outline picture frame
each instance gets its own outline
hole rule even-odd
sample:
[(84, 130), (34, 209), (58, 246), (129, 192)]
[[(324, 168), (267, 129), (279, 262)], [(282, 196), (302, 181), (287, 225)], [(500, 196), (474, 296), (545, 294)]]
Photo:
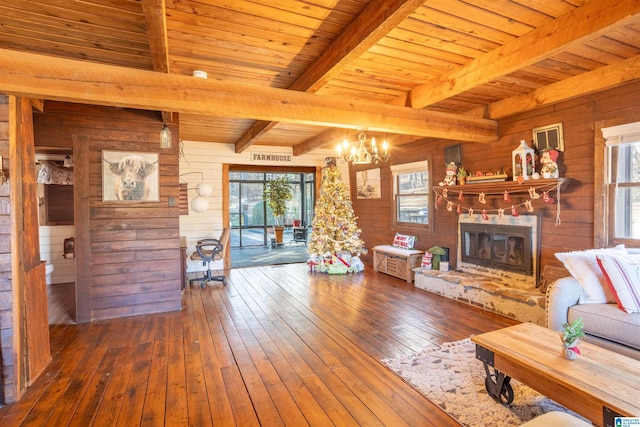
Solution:
[(356, 172), (356, 191), (358, 199), (372, 199), (381, 198), (380, 171), (380, 167), (375, 169), (372, 169)]
[(445, 166), (452, 162), (458, 166), (462, 164), (461, 149), (460, 143), (455, 145), (445, 147)]
[(102, 202), (159, 202), (159, 154), (151, 152), (134, 152), (102, 150)]
[(532, 130), (534, 146), (537, 151), (540, 152), (552, 150), (556, 150), (560, 152), (564, 152), (563, 123), (555, 123), (550, 125), (534, 128)]

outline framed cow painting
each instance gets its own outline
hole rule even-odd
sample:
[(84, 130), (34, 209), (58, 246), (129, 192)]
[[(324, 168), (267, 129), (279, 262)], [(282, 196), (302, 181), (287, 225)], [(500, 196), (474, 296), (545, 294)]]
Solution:
[(159, 190), (158, 153), (130, 152), (110, 151), (102, 150), (102, 200), (112, 202), (132, 202), (159, 201)]

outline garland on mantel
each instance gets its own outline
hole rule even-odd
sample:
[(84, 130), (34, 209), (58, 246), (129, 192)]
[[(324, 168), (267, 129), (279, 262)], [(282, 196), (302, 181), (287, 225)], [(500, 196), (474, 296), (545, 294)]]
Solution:
[[(525, 207), (528, 212), (534, 212), (533, 202), (541, 199), (546, 204), (551, 204), (556, 203), (556, 226), (560, 225), (560, 185), (557, 183), (544, 187), (538, 187), (542, 192), (542, 196), (538, 193), (536, 187), (528, 187), (530, 188), (510, 192), (508, 191), (492, 193), (488, 193), (490, 195), (502, 194), (502, 201), (510, 205), (510, 212), (511, 216), (515, 217), (519, 216), (518, 208)], [(440, 209), (446, 201), (446, 209), (449, 211), (455, 211), (459, 215), (467, 214), (470, 218), (476, 213), (476, 209), (462, 204), (465, 198), (473, 197), (477, 197), (479, 203), (485, 205), (487, 193), (483, 192), (477, 192), (467, 191), (466, 189), (474, 186), (470, 184), (463, 186), (456, 186), (455, 190), (450, 187), (445, 186), (433, 188), (436, 197), (436, 208)], [(504, 218), (506, 208), (488, 209), (483, 208), (480, 213), (483, 220), (489, 220), (488, 214), (496, 212), (499, 218)], [(520, 194), (529, 193), (529, 199), (519, 204), (511, 204), (511, 194)], [(555, 200), (548, 194), (555, 189), (556, 191)]]

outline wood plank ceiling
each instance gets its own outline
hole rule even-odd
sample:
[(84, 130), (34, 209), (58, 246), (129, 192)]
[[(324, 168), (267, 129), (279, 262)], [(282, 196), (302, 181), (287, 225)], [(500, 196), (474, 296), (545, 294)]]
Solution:
[[(640, 3), (636, 0), (278, 0), (14, 0), (0, 4), (0, 48), (87, 62), (188, 77), (195, 70), (207, 71), (211, 90), (215, 82), (236, 84), (243, 96), (251, 95), (252, 85), (320, 95), (323, 102), (357, 106), (359, 124), (313, 118), (307, 124), (283, 114), (270, 116), (268, 110), (246, 109), (246, 115), (215, 114), (215, 108), (180, 108), (179, 115), (181, 139), (235, 144), (238, 153), (253, 145), (291, 146), (296, 155), (333, 144), (345, 135), (355, 140), (358, 126), (388, 131), (382, 135), (397, 145), (430, 134), (426, 116), (424, 133), (411, 130), (397, 131), (404, 125), (383, 123), (416, 109), (444, 113), (442, 122), (456, 128), (455, 139), (461, 139), (458, 117), (486, 119), (477, 126), (527, 110), (623, 84), (640, 77)], [(16, 61), (4, 63), (0, 52), (0, 70), (19, 72)], [(388, 116), (375, 115), (386, 108), (394, 113)], [(469, 142), (478, 128), (469, 125)], [(0, 92), (13, 90), (0, 82)], [(255, 89), (256, 97), (272, 95)]]

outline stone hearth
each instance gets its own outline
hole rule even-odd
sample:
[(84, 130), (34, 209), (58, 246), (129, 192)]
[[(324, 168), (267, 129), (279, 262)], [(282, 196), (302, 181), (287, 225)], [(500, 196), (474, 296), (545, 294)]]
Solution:
[(531, 322), (543, 326), (545, 325), (545, 318), (546, 296), (536, 287), (527, 288), (517, 287), (499, 279), (473, 273), (452, 271), (444, 272), (415, 268), (415, 287), (456, 300), (514, 319), (524, 322)]

